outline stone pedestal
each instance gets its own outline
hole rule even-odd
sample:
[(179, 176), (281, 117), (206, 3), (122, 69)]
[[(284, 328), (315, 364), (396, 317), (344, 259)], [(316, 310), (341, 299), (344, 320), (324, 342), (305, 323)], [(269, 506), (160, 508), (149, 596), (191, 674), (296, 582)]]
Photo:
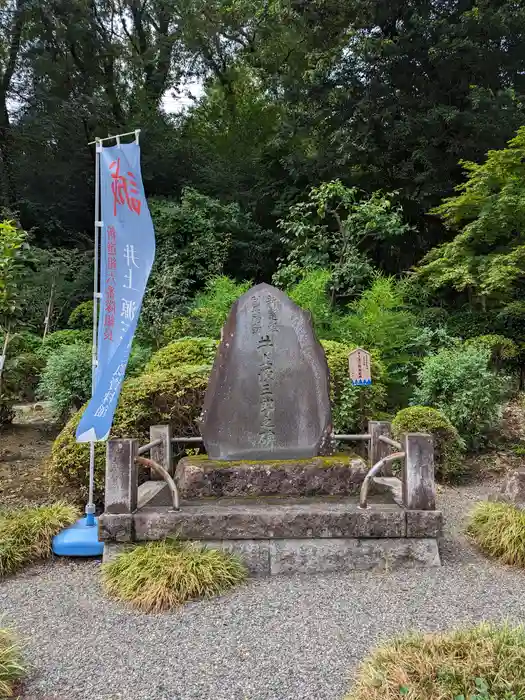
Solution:
[(176, 470), (176, 479), (182, 499), (193, 499), (205, 497), (271, 496), (275, 495), (292, 497), (325, 495), (334, 496), (357, 495), (367, 472), (365, 461), (353, 455), (342, 454), (334, 456), (298, 460), (234, 461), (230, 462), (210, 460), (205, 454), (183, 458), (178, 464)]

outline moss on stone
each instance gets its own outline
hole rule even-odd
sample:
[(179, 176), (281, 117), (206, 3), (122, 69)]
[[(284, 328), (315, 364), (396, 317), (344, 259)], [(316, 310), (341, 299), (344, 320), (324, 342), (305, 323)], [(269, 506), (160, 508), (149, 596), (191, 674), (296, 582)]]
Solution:
[(202, 463), (204, 467), (209, 469), (213, 468), (217, 469), (241, 467), (244, 466), (260, 466), (270, 468), (282, 468), (290, 465), (305, 466), (311, 464), (317, 467), (329, 468), (335, 466), (348, 465), (354, 459), (364, 460), (356, 454), (352, 453), (339, 453), (339, 454), (327, 456), (319, 456), (310, 458), (281, 460), (237, 460), (233, 461), (219, 460), (210, 460), (207, 454), (194, 455), (184, 458), (189, 462), (193, 462)]

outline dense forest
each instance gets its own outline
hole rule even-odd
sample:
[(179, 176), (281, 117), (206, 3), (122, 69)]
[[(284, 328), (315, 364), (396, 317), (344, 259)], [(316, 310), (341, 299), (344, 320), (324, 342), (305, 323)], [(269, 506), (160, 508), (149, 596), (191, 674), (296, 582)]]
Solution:
[[(392, 413), (414, 402), (439, 408), (450, 406), (449, 385), (462, 384), (488, 351), (493, 390), (485, 375), (476, 379), (489, 392), (478, 400), (487, 407), (501, 404), (496, 386), (523, 383), (525, 359), (525, 239), (525, 4), (508, 0), (415, 0), (410, 2), (357, 0), (3, 0), (0, 12), (0, 199), (11, 243), (5, 237), (0, 262), (17, 277), (16, 295), (4, 279), (3, 326), (17, 331), (7, 364), (4, 391), (34, 373), (42, 395), (58, 396), (48, 361), (51, 350), (80, 337), (88, 368), (93, 228), (94, 138), (140, 128), (144, 184), (156, 230), (157, 256), (142, 311), (133, 366), (144, 368), (146, 355), (183, 336), (217, 338), (228, 307), (249, 282), (272, 281), (312, 312), (319, 336), (328, 343), (364, 344), (375, 352), (384, 373), (384, 397), (375, 408)], [(68, 376), (83, 374), (74, 391), (70, 388), (64, 405), (80, 406), (89, 394), (89, 372), (71, 372), (77, 358), (58, 362)], [(48, 349), (38, 348), (51, 295)], [(477, 427), (462, 436), (474, 443)], [(342, 429), (356, 421), (340, 419)]]

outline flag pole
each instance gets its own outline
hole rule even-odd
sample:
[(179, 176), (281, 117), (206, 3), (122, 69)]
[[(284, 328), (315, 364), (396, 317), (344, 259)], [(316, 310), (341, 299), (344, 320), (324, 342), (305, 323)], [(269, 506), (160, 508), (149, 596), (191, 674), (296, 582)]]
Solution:
[[(102, 144), (100, 139), (96, 139), (95, 143), (96, 147), (95, 151), (95, 201), (94, 224), (94, 266), (93, 289), (93, 312), (92, 345), (92, 397), (95, 391), (97, 368), (98, 315), (98, 301), (100, 297), (99, 288), (99, 252), (100, 230), (103, 224), (100, 220), (100, 155), (102, 148)], [(86, 525), (95, 527), (94, 483), (95, 461), (95, 444), (92, 440), (90, 447), (89, 482), (88, 502), (85, 509), (86, 515)]]

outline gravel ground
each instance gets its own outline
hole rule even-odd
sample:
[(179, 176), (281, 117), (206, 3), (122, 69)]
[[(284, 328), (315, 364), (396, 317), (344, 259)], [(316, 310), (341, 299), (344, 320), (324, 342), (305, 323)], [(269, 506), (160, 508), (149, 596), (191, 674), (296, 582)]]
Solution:
[(484, 491), (481, 487), (447, 490), (439, 497), (448, 521), (448, 532), (442, 549), (444, 565), (438, 569), (307, 577), (275, 578), (249, 582), (245, 587), (221, 599), (191, 604), (168, 615), (141, 615), (103, 598), (97, 582), (98, 563), (57, 561), (7, 581), (0, 586), (0, 610), (28, 641), (26, 653), (34, 669), (23, 700), (341, 700), (348, 688), (352, 671), (368, 650), (380, 640), (409, 629), (434, 630), (487, 619), (519, 621), (525, 619), (525, 576), (521, 571), (494, 565), (478, 555), (460, 535), (461, 516)]

